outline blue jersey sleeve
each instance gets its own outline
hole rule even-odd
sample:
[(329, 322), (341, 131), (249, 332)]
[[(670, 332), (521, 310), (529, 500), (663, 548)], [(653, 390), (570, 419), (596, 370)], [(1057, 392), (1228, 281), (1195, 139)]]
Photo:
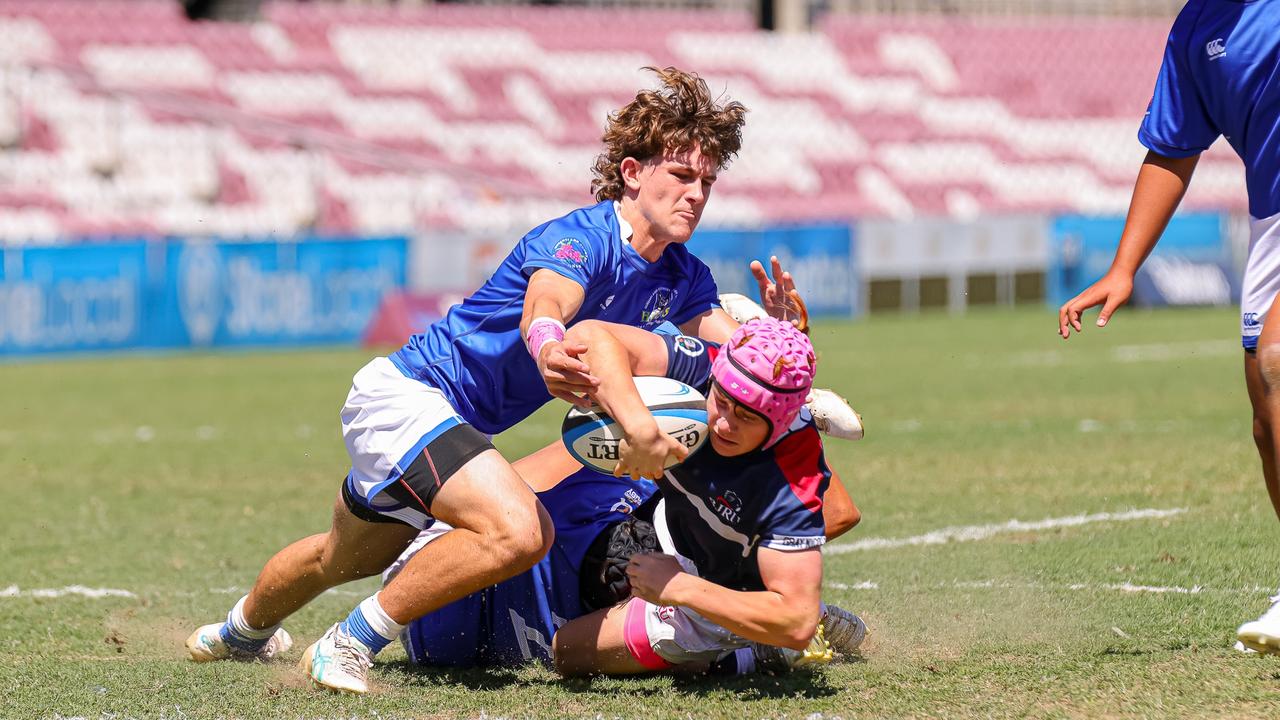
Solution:
[(541, 233), (525, 239), (525, 254), (521, 269), (522, 274), (527, 278), (540, 269), (549, 269), (577, 283), (585, 289), (589, 287), (605, 263), (609, 238), (599, 231), (585, 229), (581, 227), (566, 227), (553, 222), (545, 227)]
[(760, 547), (786, 551), (802, 550), (820, 546), (825, 543), (825, 525), (822, 509), (822, 498), (829, 484), (831, 473), (826, 463), (821, 440), (814, 425), (810, 425), (784, 437), (774, 448), (777, 470), (783, 482), (776, 483), (774, 497), (764, 512), (764, 519), (758, 530), (760, 534)]
[(1190, 62), (1191, 52), (1206, 49), (1189, 47), (1189, 40), (1201, 7), (1200, 3), (1192, 2), (1186, 6), (1171, 30), (1152, 99), (1138, 134), (1141, 143), (1156, 154), (1176, 158), (1190, 157), (1205, 151), (1222, 133), (1209, 115), (1194, 78)]
[(667, 349), (668, 361), (666, 377), (685, 383), (692, 387), (702, 389), (711, 379), (711, 366), (719, 349), (719, 345), (690, 336), (661, 334)]
[(687, 269), (690, 279), (688, 301), (681, 304), (678, 310), (670, 316), (669, 320), (676, 325), (680, 325), (713, 309), (719, 307), (718, 290), (710, 269), (700, 260), (689, 253)]

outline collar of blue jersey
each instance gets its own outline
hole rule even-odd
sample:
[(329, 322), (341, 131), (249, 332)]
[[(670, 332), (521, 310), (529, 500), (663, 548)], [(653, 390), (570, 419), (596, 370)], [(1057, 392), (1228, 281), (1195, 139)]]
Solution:
[(622, 242), (629, 245), (634, 232), (632, 227), (623, 217), (621, 213), (621, 203), (615, 200), (612, 204), (620, 230), (620, 234)]

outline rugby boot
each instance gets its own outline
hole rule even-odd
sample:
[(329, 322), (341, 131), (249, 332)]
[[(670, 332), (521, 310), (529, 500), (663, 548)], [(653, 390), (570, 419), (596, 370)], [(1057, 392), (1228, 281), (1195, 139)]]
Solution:
[(274, 634), (263, 643), (250, 645), (230, 637), (225, 630), (226, 623), (215, 623), (199, 627), (187, 638), (186, 645), (193, 662), (207, 662), (226, 659), (246, 661), (268, 661), (290, 649), (293, 643), (291, 636), (282, 628), (277, 629)]
[(365, 645), (342, 629), (339, 624), (335, 624), (303, 653), (299, 665), (311, 678), (314, 684), (332, 691), (356, 694), (368, 693), (368, 672), (373, 662), (373, 655)]
[(1243, 624), (1237, 630), (1237, 640), (1246, 647), (1260, 653), (1276, 654), (1280, 652), (1280, 595), (1270, 598), (1272, 605), (1265, 613), (1256, 620), (1250, 621)]
[(824, 631), (824, 638), (833, 650), (843, 655), (855, 654), (866, 637), (867, 627), (864, 621), (857, 615), (837, 606), (827, 604), (821, 619), (820, 624)]
[(754, 642), (750, 644), (756, 663), (756, 670), (778, 674), (783, 674), (799, 668), (829, 663), (833, 657), (832, 648), (825, 638), (823, 623), (820, 622), (815, 629), (815, 633), (808, 646), (802, 651)]

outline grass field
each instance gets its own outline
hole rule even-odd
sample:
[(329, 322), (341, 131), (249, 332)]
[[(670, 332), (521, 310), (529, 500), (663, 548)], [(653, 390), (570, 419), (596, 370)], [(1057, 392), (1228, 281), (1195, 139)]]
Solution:
[[(861, 443), (830, 442), (827, 450), (864, 513), (864, 521), (827, 556), (825, 597), (864, 615), (872, 629), (862, 661), (831, 666), (812, 675), (720, 681), (662, 678), (562, 682), (542, 667), (418, 672), (393, 645), (375, 665), (376, 690), (365, 698), (337, 697), (312, 690), (293, 664), (300, 650), (374, 587), (367, 581), (324, 596), (286, 623), (299, 642), (284, 663), (196, 665), (185, 660), (182, 642), (194, 626), (221, 618), (270, 554), (291, 540), (327, 528), (328, 508), (347, 467), (336, 418), (352, 375), (371, 353), (359, 350), (97, 358), (0, 365), (0, 716), (117, 718), (694, 717), (749, 719), (769, 717), (1275, 717), (1280, 715), (1280, 657), (1241, 657), (1230, 648), (1235, 626), (1261, 612), (1280, 577), (1280, 529), (1258, 474), (1232, 311), (1124, 312), (1108, 328), (1062, 343), (1048, 311), (882, 318), (852, 323), (824, 323), (816, 330), (821, 382), (847, 395), (865, 416), (869, 435)], [(551, 407), (497, 441), (513, 457), (552, 439), (560, 407)], [(946, 543), (904, 542), (943, 528), (1002, 526), (936, 535)], [(126, 591), (100, 598), (75, 593), (74, 587)], [(1162, 516), (1124, 519), (1133, 510), (1162, 510)], [(1088, 515), (1075, 524), (1042, 521)]]

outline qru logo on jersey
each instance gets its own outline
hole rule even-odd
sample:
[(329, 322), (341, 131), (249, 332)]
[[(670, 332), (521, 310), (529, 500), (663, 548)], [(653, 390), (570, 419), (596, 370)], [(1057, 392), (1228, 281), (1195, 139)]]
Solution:
[(1225, 42), (1221, 37), (1208, 42), (1206, 45), (1206, 51), (1210, 60), (1216, 60), (1224, 56), (1226, 52)]

